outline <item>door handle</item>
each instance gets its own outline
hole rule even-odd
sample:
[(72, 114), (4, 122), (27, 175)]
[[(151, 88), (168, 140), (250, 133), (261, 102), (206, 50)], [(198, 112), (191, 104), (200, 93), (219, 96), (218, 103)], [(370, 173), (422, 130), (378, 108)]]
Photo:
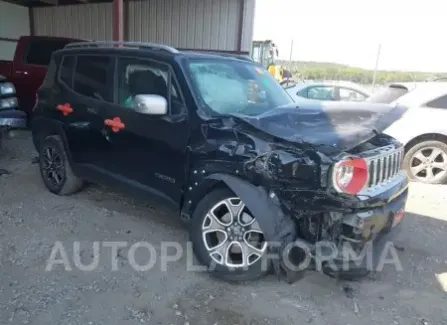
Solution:
[(57, 109), (62, 112), (63, 115), (66, 116), (72, 113), (73, 113), (73, 109), (69, 103), (65, 103), (64, 105), (57, 105)]
[(125, 125), (121, 120), (119, 117), (115, 117), (112, 119), (106, 119), (104, 122), (105, 125), (111, 127), (112, 131), (116, 133), (123, 129), (125, 129)]
[(16, 71), (17, 74), (26, 75), (28, 75), (28, 72), (26, 71)]

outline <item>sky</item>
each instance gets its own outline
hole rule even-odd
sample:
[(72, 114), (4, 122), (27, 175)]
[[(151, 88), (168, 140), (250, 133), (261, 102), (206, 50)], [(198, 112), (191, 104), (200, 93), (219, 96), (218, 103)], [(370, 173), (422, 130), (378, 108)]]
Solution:
[(447, 72), (447, 1), (443, 0), (406, 1), (398, 0), (256, 0), (254, 31), (254, 40), (272, 39), (279, 48), (280, 59), (289, 59), (292, 47), (292, 56), (293, 60), (335, 62), (368, 69), (374, 69), (380, 43), (380, 52), (378, 68), (382, 70), (403, 70), (437, 72)]

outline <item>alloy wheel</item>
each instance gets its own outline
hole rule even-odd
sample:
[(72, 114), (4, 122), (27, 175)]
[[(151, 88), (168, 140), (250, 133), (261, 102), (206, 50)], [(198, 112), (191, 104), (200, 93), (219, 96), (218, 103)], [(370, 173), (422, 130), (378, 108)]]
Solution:
[(264, 254), (267, 247), (267, 243), (261, 230), (258, 223), (248, 210), (240, 198), (235, 197), (220, 201), (209, 210), (204, 219), (202, 225), (202, 238), (209, 255), (218, 264), (231, 268), (242, 268), (250, 266), (259, 260)]
[(434, 147), (426, 147), (419, 150), (411, 157), (410, 162), (410, 170), (413, 176), (417, 179), (423, 182), (431, 183), (436, 181), (444, 177), (447, 172), (447, 154), (442, 150), (438, 148)]
[(51, 187), (55, 188), (59, 187), (64, 183), (65, 179), (65, 168), (63, 160), (61, 153), (59, 149), (53, 146), (49, 146), (43, 149), (43, 157), (41, 158), (42, 166), (41, 166), (43, 174), (46, 180)]

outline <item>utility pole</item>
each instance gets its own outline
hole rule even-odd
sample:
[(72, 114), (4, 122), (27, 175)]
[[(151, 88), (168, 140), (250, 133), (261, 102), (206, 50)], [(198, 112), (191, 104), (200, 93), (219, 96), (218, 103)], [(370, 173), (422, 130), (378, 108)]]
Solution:
[(293, 46), (294, 42), (292, 38), (290, 52), (289, 62), (289, 66), (290, 66), (292, 62)]
[(376, 79), (378, 67), (381, 51), (381, 44), (379, 44), (378, 47), (376, 59), (374, 71), (373, 78), (373, 85), (372, 83), (373, 90), (375, 89)]

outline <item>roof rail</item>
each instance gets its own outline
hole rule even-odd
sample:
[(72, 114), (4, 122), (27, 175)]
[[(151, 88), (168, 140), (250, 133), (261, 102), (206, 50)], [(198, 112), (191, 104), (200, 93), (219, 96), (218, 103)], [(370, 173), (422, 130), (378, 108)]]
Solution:
[(142, 48), (154, 50), (161, 50), (166, 51), (172, 53), (179, 53), (179, 51), (173, 47), (167, 45), (150, 43), (142, 42), (131, 42), (109, 41), (87, 41), (83, 42), (76, 42), (67, 44), (64, 48), (73, 48), (96, 47), (102, 47), (100, 46), (107, 47), (120, 46), (125, 47)]
[(251, 62), (254, 62), (252, 58), (248, 55), (242, 54), (223, 52), (217, 51), (202, 50), (188, 49), (183, 49), (185, 50), (181, 50), (181, 52), (188, 52), (206, 55), (208, 55), (206, 54), (232, 58), (233, 58)]

